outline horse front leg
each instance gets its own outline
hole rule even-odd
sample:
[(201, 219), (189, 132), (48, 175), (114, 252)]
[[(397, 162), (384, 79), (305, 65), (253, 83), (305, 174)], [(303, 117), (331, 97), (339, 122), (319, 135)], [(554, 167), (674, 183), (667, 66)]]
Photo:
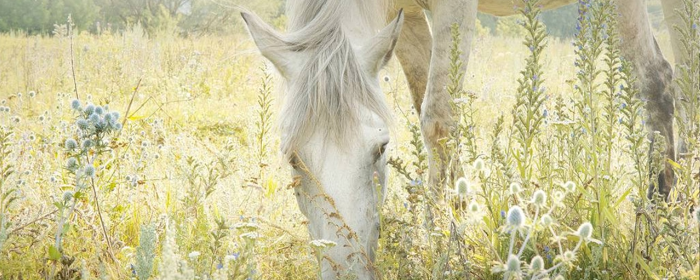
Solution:
[[(433, 191), (438, 195), (440, 200), (444, 199), (444, 187), (446, 183), (455, 181), (448, 177), (448, 164), (461, 169), (458, 157), (451, 158), (445, 142), (454, 126), (453, 114), (450, 104), (452, 98), (446, 89), (449, 82), (450, 60), (450, 49), (452, 44), (451, 29), (453, 24), (457, 24), (461, 37), (459, 47), (461, 51), (460, 59), (462, 63), (460, 70), (463, 74), (466, 70), (474, 31), (478, 0), (432, 0), (429, 4), (429, 8), (432, 14), (432, 22), (431, 29), (433, 37), (427, 87), (421, 109), (421, 129), (428, 152), (429, 168), (429, 183)], [(459, 83), (460, 89), (463, 83), (460, 79)]]
[[(647, 101), (646, 107), (647, 111), (646, 125), (649, 130), (649, 138), (653, 141), (655, 132), (659, 132), (666, 140), (666, 146), (665, 153), (668, 159), (674, 160), (675, 156), (673, 127), (674, 101), (672, 90), (673, 68), (663, 56), (653, 35), (647, 13), (645, 1), (641, 0), (617, 0), (618, 11), (620, 15), (619, 26), (622, 40), (621, 47), (623, 57), (634, 65), (639, 88), (641, 92), (641, 98)], [(670, 164), (665, 162), (665, 169), (659, 172), (658, 178), (652, 178), (652, 182), (649, 187), (648, 196), (652, 197), (657, 190), (666, 199), (675, 182), (674, 173)]]

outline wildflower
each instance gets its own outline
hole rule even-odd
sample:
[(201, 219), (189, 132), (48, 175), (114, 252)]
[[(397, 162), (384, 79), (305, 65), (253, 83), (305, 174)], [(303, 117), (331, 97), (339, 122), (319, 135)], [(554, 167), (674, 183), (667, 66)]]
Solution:
[(522, 189), (519, 183), (514, 182), (510, 184), (509, 189), (509, 194), (511, 195), (515, 195), (520, 193), (521, 191), (522, 193)]
[(75, 99), (71, 101), (71, 108), (74, 110), (79, 111), (81, 108), (81, 104), (79, 100), (77, 99)]
[[(14, 116), (12, 119), (12, 122), (15, 123), (19, 123), (21, 120), (22, 119), (18, 116)], [(5, 109), (9, 111), (9, 108), (7, 108)]]
[(532, 273), (540, 272), (540, 271), (544, 270), (544, 261), (542, 257), (538, 255), (531, 260), (529, 267), (529, 271)]
[(112, 125), (113, 129), (118, 131), (122, 129), (122, 124), (120, 123), (116, 123)]
[(468, 181), (463, 177), (462, 177), (457, 180), (455, 190), (458, 195), (463, 197), (464, 196), (468, 195), (471, 191), (471, 187)]
[(535, 205), (540, 207), (545, 206), (547, 197), (545, 192), (541, 190), (536, 190), (533, 195), (531, 201), (531, 203), (535, 204)]
[(96, 124), (97, 123), (100, 121), (100, 116), (98, 114), (94, 113), (92, 113), (91, 115), (90, 113), (88, 120), (89, 118), (89, 121)]
[(549, 214), (545, 214), (541, 217), (541, 221), (544, 226), (547, 227), (551, 226), (553, 224), (553, 220), (551, 216)]
[(473, 165), (474, 169), (478, 171), (478, 172), (482, 172), (486, 169), (484, 161), (480, 158), (478, 158), (474, 161)]
[(18, 92), (17, 95), (18, 98), (21, 98), (22, 97), (22, 93), (20, 92)]
[(77, 163), (77, 159), (73, 157), (72, 157), (67, 160), (66, 168), (70, 170), (72, 170), (76, 169), (78, 164)]
[(73, 150), (77, 148), (77, 144), (76, 140), (75, 140), (71, 138), (66, 140), (64, 146), (67, 150)]
[(81, 145), (83, 149), (88, 149), (93, 146), (93, 144), (92, 140), (88, 139), (85, 139), (82, 143), (82, 145)]
[(34, 91), (30, 91), (28, 94), (30, 98), (32, 98), (36, 96), (36, 92)]
[(87, 104), (84, 109), (84, 113), (89, 116), (90, 115), (94, 112), (95, 108), (95, 106), (91, 104)]
[(87, 120), (83, 119), (78, 119), (80, 120), (76, 121), (76, 125), (81, 129), (84, 130), (88, 128), (89, 126), (89, 124)]
[(188, 257), (193, 260), (195, 260), (202, 254), (198, 251), (193, 251), (188, 254)]
[(525, 215), (520, 207), (516, 205), (517, 206), (514, 206), (508, 211), (507, 218), (508, 225), (515, 228), (520, 228), (524, 225), (525, 221)]
[(87, 165), (84, 169), (84, 174), (89, 177), (91, 177), (95, 176), (95, 167), (91, 164), (89, 165)]
[(568, 250), (567, 251), (557, 257), (557, 259), (558, 259), (565, 264), (570, 265), (575, 261), (576, 257), (576, 255), (574, 251)]
[(115, 121), (119, 119), (120, 118), (120, 114), (118, 112), (114, 111), (115, 112), (111, 112), (112, 116), (112, 117)]
[(317, 249), (324, 249), (331, 248), (337, 245), (337, 243), (335, 242), (323, 239), (316, 239), (318, 240), (313, 240), (309, 243), (312, 248)]
[(505, 210), (501, 210), (500, 213), (501, 217), (505, 219), (506, 215), (506, 214)]
[(600, 245), (602, 242), (596, 239), (591, 238), (592, 234), (593, 228), (590, 222), (586, 222), (581, 225), (580, 226), (575, 234), (576, 235), (580, 237), (584, 242), (593, 242)]
[(96, 106), (95, 109), (95, 111), (94, 112), (99, 115), (102, 115), (104, 112), (104, 108), (100, 106)]
[(71, 200), (73, 198), (74, 194), (72, 191), (67, 191), (65, 192), (64, 192), (63, 196), (63, 200), (67, 202)]
[(480, 211), (480, 207), (478, 203), (474, 200), (472, 200), (469, 205), (468, 208), (471, 213), (476, 213)]
[(515, 273), (520, 272), (520, 261), (516, 255), (511, 254), (508, 258), (506, 264), (506, 268), (508, 272)]
[(575, 183), (571, 181), (567, 181), (567, 182), (562, 185), (562, 186), (567, 192), (571, 193), (575, 192), (576, 186), (576, 184)]

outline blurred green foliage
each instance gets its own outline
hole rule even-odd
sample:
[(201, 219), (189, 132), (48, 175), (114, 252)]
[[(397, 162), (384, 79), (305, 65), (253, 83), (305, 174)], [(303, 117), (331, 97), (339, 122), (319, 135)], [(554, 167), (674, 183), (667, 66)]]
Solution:
[(182, 35), (208, 33), (239, 31), (243, 30), (238, 15), (242, 7), (257, 13), (264, 19), (279, 25), (284, 22), (284, 0), (247, 1), (243, 0), (86, 0), (0, 0), (0, 32), (21, 31), (31, 34), (50, 34), (54, 29), (55, 24), (65, 23), (70, 14), (73, 23), (78, 30), (98, 33), (106, 31), (119, 31), (139, 25), (151, 35), (163, 32), (171, 32)]

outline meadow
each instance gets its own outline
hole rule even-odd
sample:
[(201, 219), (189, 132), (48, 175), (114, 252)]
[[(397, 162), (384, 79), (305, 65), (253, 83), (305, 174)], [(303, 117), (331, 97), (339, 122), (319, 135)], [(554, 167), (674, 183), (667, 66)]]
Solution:
[[(69, 25), (57, 25), (52, 36), (30, 36), (20, 33), (0, 34), (0, 279), (313, 279), (318, 273), (317, 256), (324, 248), (311, 240), (293, 194), (295, 183), (279, 150), (276, 126), (282, 83), (245, 33), (183, 37), (166, 33), (149, 36), (137, 27), (122, 32), (74, 33)], [(697, 208), (700, 161), (700, 112), (688, 109), (690, 122), (677, 122), (678, 137), (687, 141), (690, 151), (673, 162), (678, 182), (668, 201), (646, 198), (649, 174), (658, 174), (664, 165), (662, 140), (658, 135), (652, 147), (644, 129), (644, 100), (638, 98), (631, 69), (620, 57), (609, 6), (596, 2), (586, 8), (577, 37), (568, 39), (546, 38), (532, 11), (518, 18), (523, 32), (511, 36), (480, 33), (474, 42), (467, 73), (454, 73), (455, 79), (464, 78), (464, 89), (452, 89), (458, 119), (454, 137), (446, 142), (462, 160), (465, 177), (447, 185), (454, 200), (439, 204), (425, 184), (426, 157), (406, 81), (395, 59), (380, 73), (382, 86), (394, 111), (395, 125), (389, 150), (391, 170), (382, 215), (381, 235), (375, 268), (386, 279), (700, 279), (700, 226)], [(700, 58), (694, 57), (675, 77), (688, 108), (698, 108), (700, 92)], [(689, 53), (698, 53), (700, 42), (697, 27), (700, 8), (696, 3), (687, 20)], [(657, 29), (657, 38), (667, 58), (672, 61), (667, 29)]]

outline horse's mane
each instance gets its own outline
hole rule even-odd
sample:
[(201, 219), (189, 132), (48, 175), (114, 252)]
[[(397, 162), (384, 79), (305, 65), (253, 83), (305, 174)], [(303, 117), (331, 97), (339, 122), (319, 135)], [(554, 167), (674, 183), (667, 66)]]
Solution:
[[(373, 77), (362, 68), (360, 59), (355, 52), (350, 38), (342, 21), (350, 19), (373, 36), (386, 22), (386, 0), (289, 0), (287, 4), (288, 32), (282, 39), (286, 42), (284, 49), (295, 51), (303, 51), (308, 58), (300, 68), (299, 74), (289, 84), (286, 101), (281, 114), (282, 144), (283, 152), (288, 154), (294, 151), (316, 131), (322, 131), (327, 139), (340, 143), (358, 135), (359, 123), (359, 114), (364, 107), (376, 113), (389, 124), (391, 117), (390, 112), (381, 95), (373, 92), (369, 83)], [(349, 11), (360, 11), (354, 14)]]

